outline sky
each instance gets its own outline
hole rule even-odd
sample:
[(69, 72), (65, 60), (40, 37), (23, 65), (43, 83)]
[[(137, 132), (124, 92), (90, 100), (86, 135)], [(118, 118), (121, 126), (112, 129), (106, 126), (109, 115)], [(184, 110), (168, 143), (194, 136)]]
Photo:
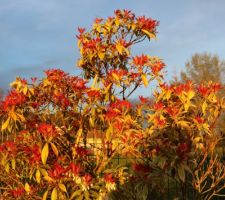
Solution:
[(139, 46), (135, 53), (143, 53), (162, 58), (166, 64), (167, 76), (167, 80), (171, 80), (175, 75), (179, 75), (180, 71), (184, 69), (185, 63), (195, 53), (199, 53), (208, 52), (212, 54), (217, 54), (221, 59), (225, 59), (225, 0), (130, 0), (31, 0), (0, 0), (0, 87), (6, 91), (10, 82), (14, 80), (17, 75), (25, 78), (36, 77), (44, 77), (43, 71), (50, 68), (60, 68), (67, 72), (75, 75), (79, 75), (80, 71), (76, 66), (76, 62), (79, 57), (76, 36), (78, 27), (90, 28), (92, 23), (96, 17), (107, 17), (113, 15), (114, 10), (119, 9), (127, 9), (132, 11), (137, 15), (144, 15), (160, 21), (160, 25), (158, 31), (157, 40), (149, 43), (145, 43)]

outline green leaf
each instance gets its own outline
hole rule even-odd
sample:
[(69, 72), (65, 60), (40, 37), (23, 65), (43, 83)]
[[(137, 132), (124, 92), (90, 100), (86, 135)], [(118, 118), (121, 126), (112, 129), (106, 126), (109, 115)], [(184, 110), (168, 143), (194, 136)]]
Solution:
[(41, 153), (41, 157), (43, 164), (47, 164), (46, 163), (48, 157), (49, 151), (48, 143), (46, 143), (43, 148)]
[(166, 163), (167, 159), (168, 158), (161, 156), (163, 157), (159, 157), (158, 162), (158, 166), (162, 169), (163, 169)]
[(179, 166), (178, 169), (178, 173), (179, 179), (183, 182), (185, 182), (185, 169), (181, 166)]

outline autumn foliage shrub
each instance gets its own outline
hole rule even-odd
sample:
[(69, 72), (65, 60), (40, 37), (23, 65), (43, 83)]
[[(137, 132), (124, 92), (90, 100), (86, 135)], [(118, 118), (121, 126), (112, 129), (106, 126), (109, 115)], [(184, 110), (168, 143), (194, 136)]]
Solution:
[[(155, 191), (163, 192), (165, 188), (163, 181), (165, 176), (169, 176), (183, 186), (187, 176), (191, 176), (193, 181), (193, 187), (201, 194), (200, 175), (196, 176), (203, 169), (202, 164), (209, 155), (213, 157), (214, 148), (221, 135), (215, 131), (214, 126), (224, 107), (224, 101), (216, 96), (216, 92), (222, 88), (219, 84), (210, 82), (195, 86), (191, 81), (181, 84), (169, 85), (165, 83), (163, 70), (165, 66), (162, 60), (155, 56), (143, 55), (131, 56), (132, 47), (146, 39), (150, 40), (155, 39), (159, 22), (144, 16), (138, 17), (130, 11), (124, 10), (116, 10), (113, 16), (106, 19), (96, 18), (91, 29), (87, 31), (83, 28), (78, 28), (78, 45), (81, 55), (77, 65), (83, 70), (83, 76), (72, 76), (59, 69), (50, 69), (45, 72), (45, 77), (40, 80), (33, 78), (29, 81), (18, 77), (11, 85), (11, 89), (7, 96), (1, 101), (0, 114), (1, 132), (4, 138), (10, 138), (0, 145), (0, 194), (3, 199), (52, 199), (104, 199), (115, 191), (129, 190), (128, 184), (134, 184), (137, 190), (143, 180), (148, 186), (137, 198), (143, 199)], [(138, 104), (134, 106), (128, 101), (136, 89), (142, 86), (146, 87), (148, 97), (141, 96)], [(147, 86), (153, 81), (157, 82), (157, 87), (152, 95)], [(117, 157), (126, 158), (127, 163), (123, 166), (116, 163)], [(125, 192), (124, 199), (129, 199), (128, 192)], [(220, 183), (214, 184), (216, 188)]]

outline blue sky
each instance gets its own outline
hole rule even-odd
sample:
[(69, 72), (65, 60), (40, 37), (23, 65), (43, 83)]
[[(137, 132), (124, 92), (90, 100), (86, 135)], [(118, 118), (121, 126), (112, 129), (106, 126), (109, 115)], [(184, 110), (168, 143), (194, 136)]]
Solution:
[(50, 68), (60, 68), (72, 74), (79, 74), (80, 72), (75, 66), (76, 61), (79, 56), (75, 36), (78, 26), (89, 28), (96, 17), (106, 17), (112, 15), (114, 10), (122, 8), (131, 10), (138, 15), (145, 15), (161, 21), (158, 30), (158, 40), (143, 44), (135, 51), (138, 53), (147, 53), (151, 55), (156, 55), (164, 59), (167, 65), (168, 74), (167, 79), (171, 79), (174, 74), (178, 74), (184, 67), (186, 61), (196, 52), (208, 52), (214, 54), (218, 54), (221, 59), (225, 59), (225, 0), (129, 0), (29, 0), (0, 0), (0, 88), (6, 89), (9, 83), (13, 81), (16, 76), (29, 77), (43, 77), (43, 70)]

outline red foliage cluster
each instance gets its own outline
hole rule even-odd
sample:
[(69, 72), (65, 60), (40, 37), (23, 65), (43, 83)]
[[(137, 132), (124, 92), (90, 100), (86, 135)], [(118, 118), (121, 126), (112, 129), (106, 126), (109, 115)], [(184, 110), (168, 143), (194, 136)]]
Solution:
[(146, 18), (145, 16), (142, 16), (137, 18), (137, 23), (140, 28), (146, 30), (150, 32), (155, 32), (156, 27), (160, 24), (159, 23), (157, 20), (154, 20), (150, 18)]
[(15, 143), (16, 142), (11, 141), (8, 141), (4, 142), (4, 143), (0, 145), (0, 152), (4, 152), (11, 156), (15, 156), (17, 152), (17, 147)]
[(53, 167), (50, 169), (48, 173), (49, 173), (50, 177), (54, 178), (55, 179), (59, 179), (63, 177), (65, 172), (67, 171), (66, 169), (57, 162), (55, 163), (54, 163)]
[(66, 95), (63, 94), (58, 93), (54, 94), (53, 98), (56, 104), (58, 104), (65, 108), (68, 108), (66, 107), (70, 106), (70, 102), (68, 98), (64, 96)]
[(109, 173), (105, 173), (107, 174), (104, 174), (104, 180), (107, 182), (111, 183), (115, 183), (115, 177), (114, 179), (113, 174)]
[(12, 91), (11, 90), (9, 94), (8, 94), (3, 102), (3, 108), (5, 111), (12, 107), (13, 106), (17, 106), (21, 105), (26, 102), (26, 96), (23, 94), (17, 91), (13, 90)]
[(120, 110), (125, 109), (130, 109), (132, 106), (130, 102), (126, 100), (122, 100), (118, 99), (117, 100), (109, 106), (112, 108), (115, 108)]
[(178, 144), (177, 153), (180, 159), (183, 160), (188, 158), (187, 155), (190, 151), (190, 146), (186, 143), (180, 143), (179, 146)]
[(135, 16), (134, 13), (133, 13), (129, 10), (124, 10), (126, 9), (122, 10), (118, 10), (114, 11), (115, 15), (119, 18), (124, 19), (122, 20), (131, 19), (133, 20)]
[(63, 78), (67, 76), (69, 74), (67, 74), (63, 71), (59, 69), (48, 69), (50, 70), (46, 70), (45, 72), (49, 81), (58, 82), (59, 80), (59, 83), (62, 79)]
[(56, 136), (58, 134), (57, 131), (53, 125), (45, 123), (41, 123), (39, 124), (37, 129), (42, 136), (46, 138), (48, 138)]
[(24, 147), (24, 151), (27, 156), (29, 159), (30, 164), (33, 165), (39, 165), (41, 161), (41, 153), (40, 149), (41, 150), (39, 145), (35, 144), (34, 145), (30, 147), (28, 146), (29, 147)]
[(218, 83), (209, 83), (208, 85), (204, 84), (199, 85), (197, 88), (198, 92), (203, 96), (205, 97), (209, 95), (211, 93), (215, 93), (221, 89), (222, 89), (222, 86)]
[(159, 61), (156, 62), (156, 63), (151, 66), (152, 73), (155, 75), (157, 75), (165, 66), (165, 64), (163, 62)]
[(20, 187), (13, 189), (9, 191), (12, 195), (14, 198), (20, 198), (25, 192), (24, 188)]
[(77, 176), (82, 172), (82, 168), (80, 164), (71, 163), (69, 166), (69, 168), (74, 175)]

